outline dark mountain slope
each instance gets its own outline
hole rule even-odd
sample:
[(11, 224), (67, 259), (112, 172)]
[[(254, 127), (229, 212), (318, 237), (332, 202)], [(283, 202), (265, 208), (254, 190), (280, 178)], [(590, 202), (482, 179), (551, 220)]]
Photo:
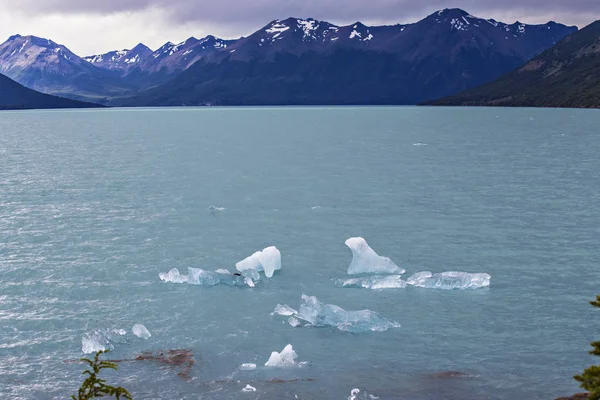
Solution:
[(40, 93), (25, 87), (3, 75), (0, 75), (0, 109), (4, 110), (9, 109), (39, 109), (62, 108), (81, 108), (100, 107), (97, 105), (91, 104)]
[(435, 105), (469, 105), (504, 106), (572, 107), (600, 108), (600, 21), (596, 21), (579, 31), (567, 37), (555, 46), (536, 57), (520, 68), (493, 82), (451, 97), (432, 102)]

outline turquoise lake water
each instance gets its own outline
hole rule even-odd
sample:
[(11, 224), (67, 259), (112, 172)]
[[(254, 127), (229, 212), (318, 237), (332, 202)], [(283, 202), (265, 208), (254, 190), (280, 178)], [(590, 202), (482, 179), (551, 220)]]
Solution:
[[(76, 392), (84, 366), (68, 361), (82, 357), (82, 336), (98, 331), (124, 329), (108, 359), (132, 359), (144, 351), (188, 349), (196, 360), (191, 369), (152, 361), (122, 362), (117, 373), (107, 374), (109, 381), (128, 387), (137, 399), (347, 399), (354, 387), (384, 399), (550, 399), (580, 391), (572, 376), (598, 360), (587, 354), (590, 341), (600, 339), (600, 313), (587, 303), (600, 293), (600, 112), (578, 110), (369, 107), (361, 108), (226, 108), (0, 112), (0, 399), (63, 399)], [(383, 290), (336, 288), (333, 281), (344, 277), (353, 255), (343, 242), (353, 236), (363, 236), (375, 251), (407, 270), (405, 278), (421, 270), (479, 272), (491, 274), (491, 287), (477, 290), (440, 290), (411, 287)], [(402, 325), (384, 332), (348, 333), (331, 328), (292, 328), (285, 319), (270, 314), (279, 302), (297, 308), (303, 293), (348, 310), (370, 309)], [(173, 268), (233, 269), (236, 262), (272, 244), (282, 252), (282, 269), (252, 288), (164, 283), (158, 275)], [(286, 369), (263, 367), (272, 351), (280, 351), (290, 343), (306, 366)], [(153, 336), (144, 341), (130, 333), (133, 324), (144, 324)], [(241, 371), (242, 363), (257, 363), (255, 371)], [(450, 370), (467, 376), (442, 377)], [(257, 389), (244, 393), (247, 384)]]

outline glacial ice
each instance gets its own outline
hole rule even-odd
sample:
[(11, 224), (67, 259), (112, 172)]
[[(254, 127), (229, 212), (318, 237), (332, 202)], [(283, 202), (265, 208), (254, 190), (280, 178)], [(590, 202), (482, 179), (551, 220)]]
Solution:
[(257, 367), (257, 365), (253, 363), (244, 363), (238, 368), (241, 370), (247, 371), (251, 370), (255, 370)]
[(370, 310), (352, 311), (347, 311), (336, 305), (326, 304), (320, 302), (316, 297), (312, 296), (302, 295), (302, 301), (298, 313), (287, 319), (291, 326), (309, 325), (316, 327), (334, 327), (342, 331), (357, 333), (373, 331), (378, 332), (382, 332), (392, 328), (396, 328), (401, 327), (399, 323), (388, 319)]
[(290, 316), (294, 315), (298, 313), (298, 311), (294, 309), (287, 305), (285, 305), (277, 304), (272, 314), (274, 315), (275, 314), (283, 316)]
[(362, 237), (355, 237), (346, 240), (345, 244), (351, 249), (353, 257), (350, 265), (348, 269), (348, 274), (352, 275), (357, 274), (369, 273), (378, 274), (401, 274), (405, 272), (405, 270), (400, 268), (389, 258), (380, 256), (372, 249)]
[(491, 276), (486, 273), (471, 273), (451, 271), (433, 274), (428, 271), (425, 271), (414, 274), (405, 282), (410, 285), (423, 288), (442, 289), (448, 290), (457, 289), (473, 289), (489, 287)]
[(360, 389), (356, 388), (355, 388), (351, 390), (351, 393), (347, 400), (375, 400), (380, 398), (373, 395), (372, 395), (365, 391), (361, 391)]
[(82, 352), (86, 354), (95, 353), (99, 351), (111, 350), (115, 347), (104, 336), (99, 334), (96, 331), (91, 333), (86, 333), (82, 338)]
[(288, 344), (280, 353), (276, 352), (272, 352), (270, 357), (265, 364), (266, 367), (273, 367), (282, 368), (293, 367), (298, 365), (295, 360), (298, 356), (296, 352), (293, 349), (292, 345)]
[(132, 333), (136, 336), (144, 340), (148, 340), (151, 336), (151, 334), (145, 326), (141, 324), (135, 324), (132, 328)]
[(254, 387), (248, 384), (241, 390), (244, 392), (256, 392), (257, 389)]
[(335, 280), (335, 286), (343, 288), (362, 288), (375, 290), (384, 289), (388, 289), (405, 288), (407, 284), (406, 281), (402, 280), (401, 275), (390, 275), (386, 276), (371, 276), (358, 278), (342, 279)]
[(127, 343), (128, 339), (126, 336), (127, 332), (122, 329), (98, 329), (84, 334), (82, 338), (82, 352), (86, 354), (94, 353), (99, 351), (110, 350), (114, 350), (114, 344)]
[(266, 277), (271, 278), (273, 275), (275, 270), (281, 269), (281, 253), (276, 247), (272, 246), (256, 252), (250, 256), (236, 264), (236, 269), (242, 273), (249, 270), (253, 270), (257, 272), (264, 271)]
[(232, 286), (247, 286), (254, 287), (254, 282), (246, 277), (231, 274), (225, 270), (218, 270), (214, 272), (196, 268), (188, 268), (188, 275), (181, 275), (177, 268), (173, 268), (167, 273), (160, 273), (159, 276), (162, 281), (174, 283), (187, 283), (195, 285), (208, 286), (213, 286), (221, 284)]

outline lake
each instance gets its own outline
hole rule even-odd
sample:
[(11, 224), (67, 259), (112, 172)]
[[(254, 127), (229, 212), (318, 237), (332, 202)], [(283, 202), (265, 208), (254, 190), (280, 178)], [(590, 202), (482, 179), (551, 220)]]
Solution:
[[(600, 293), (600, 156), (600, 112), (589, 110), (385, 107), (296, 108), (215, 108), (0, 112), (0, 397), (4, 399), (64, 399), (77, 391), (84, 366), (71, 361), (83, 357), (82, 338), (101, 334), (112, 335), (109, 359), (131, 360), (143, 353), (184, 349), (194, 360), (180, 364), (169, 358), (120, 362), (119, 372), (106, 374), (108, 382), (126, 386), (137, 399), (348, 399), (353, 388), (383, 399), (551, 399), (581, 391), (571, 377), (598, 360), (588, 354), (589, 342), (599, 339), (600, 313), (587, 303)], [(360, 235), (375, 251), (407, 270), (404, 279), (418, 271), (490, 273), (491, 287), (471, 290), (444, 290), (413, 287), (379, 290), (335, 287), (334, 280), (346, 278), (352, 255), (344, 240)], [(327, 327), (291, 327), (286, 318), (271, 315), (277, 303), (299, 308), (302, 293), (349, 310), (369, 309), (402, 325), (384, 332), (350, 333)], [(253, 287), (207, 286), (162, 282), (158, 273), (192, 268), (235, 270), (235, 263), (272, 244), (282, 252), (282, 269)], [(273, 351), (279, 352), (290, 343), (304, 366), (268, 369), (264, 365)], [(133, 324), (144, 324), (153, 336), (145, 341), (131, 334)], [(240, 370), (243, 363), (257, 363), (255, 370)], [(250, 384), (257, 391), (242, 391)]]

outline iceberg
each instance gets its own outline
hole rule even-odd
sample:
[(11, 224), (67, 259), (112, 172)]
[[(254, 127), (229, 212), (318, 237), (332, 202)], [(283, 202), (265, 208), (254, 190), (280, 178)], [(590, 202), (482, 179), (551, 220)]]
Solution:
[(406, 281), (402, 280), (401, 275), (390, 275), (386, 276), (374, 276), (358, 278), (342, 279), (335, 280), (335, 286), (343, 288), (362, 288), (375, 290), (384, 289), (388, 289), (405, 288), (407, 285)]
[(258, 251), (236, 264), (236, 269), (243, 273), (246, 271), (264, 272), (266, 277), (271, 278), (273, 275), (275, 270), (281, 270), (281, 253), (276, 247), (272, 246), (266, 248), (261, 251)]
[(220, 269), (214, 272), (196, 268), (188, 268), (188, 275), (181, 275), (177, 268), (173, 268), (167, 273), (160, 273), (159, 277), (163, 282), (178, 283), (185, 283), (203, 286), (213, 286), (221, 284), (232, 286), (247, 286), (254, 287), (254, 283), (252, 279), (245, 276), (232, 274), (225, 270)]
[(288, 344), (280, 353), (276, 352), (272, 352), (270, 357), (265, 364), (266, 367), (273, 367), (282, 368), (293, 367), (298, 365), (295, 360), (298, 356), (296, 352), (293, 349), (292, 345)]
[(122, 329), (99, 329), (84, 334), (82, 338), (82, 352), (86, 354), (94, 353), (99, 351), (112, 350), (114, 349), (114, 343), (127, 343), (128, 339), (126, 336), (127, 332)]
[(351, 390), (351, 393), (347, 400), (375, 400), (380, 398), (373, 395), (372, 395), (365, 391), (361, 391), (360, 389), (356, 388), (355, 388)]
[(401, 274), (405, 272), (405, 270), (400, 268), (389, 258), (380, 256), (372, 249), (362, 237), (355, 237), (346, 240), (345, 244), (351, 249), (353, 257), (350, 265), (348, 269), (348, 274), (352, 275), (359, 274)]
[(244, 392), (256, 392), (257, 389), (254, 387), (248, 384), (241, 390)]
[(85, 354), (95, 353), (99, 351), (111, 350), (115, 348), (106, 337), (96, 332), (86, 333), (82, 338), (82, 352)]
[(294, 315), (298, 313), (298, 311), (294, 309), (287, 305), (285, 305), (277, 304), (272, 314), (273, 315), (278, 314), (276, 315), (286, 316), (290, 316)]
[(327, 304), (321, 303), (315, 296), (308, 296), (303, 294), (301, 305), (298, 312), (290, 317), (288, 321), (291, 326), (296, 327), (301, 325), (319, 327), (334, 327), (341, 331), (356, 333), (369, 332), (369, 331), (382, 332), (392, 328), (398, 328), (401, 324), (383, 317), (377, 313), (369, 310), (353, 311), (347, 311), (336, 305)]
[(491, 276), (486, 273), (471, 273), (451, 271), (433, 274), (427, 270), (422, 272), (418, 272), (407, 279), (406, 283), (415, 287), (450, 290), (455, 289), (475, 289), (489, 287)]
[(145, 326), (141, 324), (135, 324), (132, 328), (132, 333), (136, 336), (144, 340), (148, 340), (151, 336), (151, 334)]

